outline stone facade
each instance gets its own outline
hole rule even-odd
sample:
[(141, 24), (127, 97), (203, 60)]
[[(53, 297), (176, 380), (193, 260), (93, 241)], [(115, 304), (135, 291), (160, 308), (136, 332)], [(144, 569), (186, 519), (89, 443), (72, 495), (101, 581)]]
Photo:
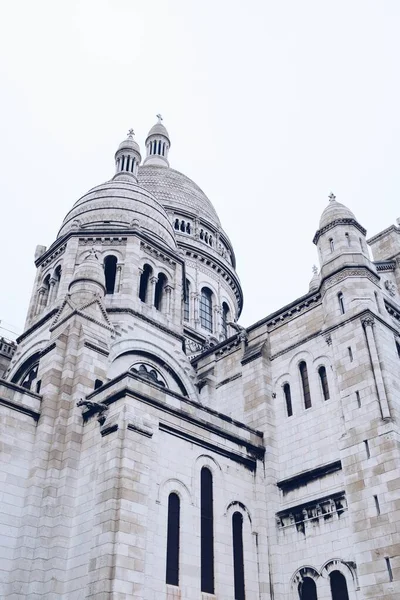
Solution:
[(170, 138), (160, 119), (147, 136), (145, 164), (131, 132), (116, 152), (116, 176), (79, 199), (65, 218), (57, 238), (49, 249), (38, 245), (35, 256), (37, 271), (24, 332), (0, 385), (1, 451), (0, 555), (1, 561), (0, 596), (9, 599), (138, 599), (337, 600), (398, 599), (400, 595), (400, 383), (400, 227), (393, 226), (369, 240), (374, 260), (370, 259), (365, 231), (352, 212), (331, 196), (314, 239), (321, 260), (307, 294), (244, 330), (237, 324), (243, 301), (233, 248), (208, 198), (191, 180), (169, 166)]

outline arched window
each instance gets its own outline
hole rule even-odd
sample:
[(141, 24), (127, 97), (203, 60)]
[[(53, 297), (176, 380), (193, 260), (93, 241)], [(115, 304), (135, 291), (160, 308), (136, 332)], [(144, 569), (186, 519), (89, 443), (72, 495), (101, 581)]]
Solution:
[(179, 230), (179, 219), (175, 219), (175, 221), (174, 226), (175, 230)]
[(190, 234), (191, 232), (191, 227), (189, 221), (186, 225), (186, 233)]
[(329, 400), (330, 397), (329, 392), (326, 370), (325, 366), (321, 366), (318, 370), (318, 372), (320, 379), (324, 400)]
[(345, 233), (345, 237), (347, 242), (347, 244), (350, 248), (350, 238), (349, 233)]
[(299, 585), (298, 592), (299, 590), (299, 596), (300, 600), (318, 600), (316, 586), (315, 582), (312, 578), (308, 577), (304, 577), (303, 581)]
[(200, 231), (200, 239), (203, 240), (204, 238), (204, 232), (202, 228)]
[(329, 576), (332, 598), (332, 600), (349, 600), (347, 584), (346, 580), (343, 574), (340, 571), (336, 570), (331, 572)]
[(152, 274), (152, 269), (150, 265), (146, 264), (145, 264), (142, 271), (140, 279), (139, 293), (139, 297), (142, 302), (146, 302), (147, 301), (149, 277), (150, 278)]
[(172, 585), (179, 586), (179, 562), (180, 530), (180, 499), (176, 493), (170, 493), (168, 500), (168, 514), (167, 537), (166, 577), (166, 583)]
[(339, 307), (341, 314), (345, 314), (345, 310), (343, 294), (342, 292), (339, 292), (337, 296), (338, 298)]
[(200, 304), (200, 318), (201, 326), (205, 329), (211, 332), (213, 331), (213, 323), (212, 300), (212, 294), (211, 290), (207, 288), (203, 288), (201, 291)]
[(185, 286), (184, 307), (184, 319), (185, 321), (189, 321), (190, 317), (190, 283), (188, 279), (185, 279)]
[(333, 238), (330, 238), (329, 241), (331, 253), (332, 252), (334, 251), (334, 242)]
[(213, 493), (212, 476), (211, 471), (204, 466), (201, 470), (201, 591), (210, 594), (214, 594), (214, 554), (213, 531)]
[(58, 265), (54, 273), (55, 282), (54, 287), (53, 298), (54, 300), (57, 296), (59, 288), (61, 278), (61, 274), (62, 270), (61, 269), (61, 265)]
[[(21, 383), (21, 386), (28, 390), (38, 391), (37, 390), (36, 385), (38, 372), (38, 368), (39, 364), (38, 363), (32, 367), (25, 376)], [(40, 385), (39, 388), (40, 390)]]
[(305, 362), (303, 361), (299, 364), (299, 368), (302, 384), (304, 401), (304, 405), (306, 409), (311, 408), (311, 399), (309, 382), (307, 366)]
[(154, 305), (156, 309), (161, 311), (163, 308), (165, 289), (164, 289), (167, 282), (167, 277), (163, 273), (159, 273), (157, 282), (155, 288)]
[(289, 383), (285, 383), (283, 387), (284, 394), (285, 398), (287, 414), (289, 417), (293, 415), (292, 403), (290, 386)]
[(241, 513), (235, 512), (232, 518), (233, 551), (234, 579), (234, 596), (235, 600), (245, 600), (245, 589), (244, 566), (243, 541), (243, 517)]
[(229, 337), (228, 336), (228, 323), (230, 319), (229, 314), (230, 312), (228, 304), (225, 302), (223, 302), (222, 307), (222, 332), (225, 338)]
[(185, 230), (185, 223), (182, 219), (180, 226), (180, 229), (183, 233)]
[(49, 300), (50, 286), (50, 274), (48, 274), (44, 280), (42, 286), (42, 298), (40, 303), (39, 310), (45, 308), (47, 305)]
[(110, 255), (105, 257), (104, 261), (104, 265), (106, 288), (106, 294), (113, 294), (115, 289), (116, 272), (117, 264), (117, 259), (114, 255)]

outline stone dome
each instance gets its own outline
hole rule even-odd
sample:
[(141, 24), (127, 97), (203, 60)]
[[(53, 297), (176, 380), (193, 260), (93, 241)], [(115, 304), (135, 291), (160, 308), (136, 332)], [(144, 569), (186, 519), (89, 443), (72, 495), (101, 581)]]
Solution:
[(138, 177), (139, 184), (148, 190), (164, 207), (174, 210), (186, 210), (195, 214), (209, 221), (215, 226), (220, 226), (220, 222), (217, 214), (213, 206), (210, 201), (201, 189), (190, 179), (178, 171), (164, 166), (149, 165), (139, 166)]
[(136, 152), (140, 154), (140, 149), (139, 144), (132, 138), (134, 137), (128, 137), (128, 138), (121, 142), (118, 147), (117, 152), (121, 150), (130, 150)]
[(175, 236), (172, 225), (165, 210), (152, 194), (147, 190), (142, 188), (135, 182), (116, 179), (104, 183), (95, 187), (77, 201), (66, 216), (57, 237), (62, 236), (71, 230), (78, 229), (102, 229), (106, 227), (109, 232), (115, 230), (116, 235), (121, 235), (125, 229), (138, 225), (142, 230), (172, 248), (176, 248)]
[(319, 224), (319, 229), (321, 229), (333, 222), (340, 219), (352, 219), (356, 220), (355, 216), (349, 208), (340, 203), (336, 201), (335, 197), (331, 195), (329, 204), (324, 210), (321, 216)]
[(168, 138), (169, 141), (169, 136), (168, 132), (163, 124), (159, 121), (152, 127), (148, 133), (146, 140), (146, 142), (148, 138), (153, 135), (161, 135)]
[(87, 282), (91, 282), (97, 284), (103, 291), (105, 294), (105, 278), (103, 266), (98, 259), (96, 252), (92, 249), (87, 256), (75, 269), (69, 288), (72, 292), (76, 288), (78, 284), (83, 282), (83, 290), (87, 286)]

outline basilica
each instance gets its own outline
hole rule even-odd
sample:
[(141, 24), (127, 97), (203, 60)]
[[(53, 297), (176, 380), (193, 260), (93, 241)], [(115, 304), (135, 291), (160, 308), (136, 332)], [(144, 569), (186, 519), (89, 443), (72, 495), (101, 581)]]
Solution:
[(232, 245), (210, 200), (192, 180), (170, 166), (170, 137), (159, 115), (141, 150), (131, 130), (115, 152), (115, 175), (87, 192), (71, 206), (51, 247), (37, 246), (35, 255), (36, 275), (24, 329), (15, 346), (4, 352), (0, 396), (0, 598), (13, 600), (400, 600), (400, 221), (370, 238), (357, 217), (331, 194), (314, 236), (320, 264), (303, 296), (246, 328), (239, 325), (243, 296)]

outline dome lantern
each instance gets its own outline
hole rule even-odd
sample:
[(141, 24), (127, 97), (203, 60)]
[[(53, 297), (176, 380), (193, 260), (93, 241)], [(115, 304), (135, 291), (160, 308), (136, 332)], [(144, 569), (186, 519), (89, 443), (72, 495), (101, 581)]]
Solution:
[(169, 149), (171, 144), (168, 132), (162, 122), (163, 119), (160, 113), (157, 115), (158, 121), (150, 130), (145, 142), (147, 154), (143, 164), (146, 165), (153, 165), (169, 167), (168, 157)]
[(113, 179), (121, 179), (129, 181), (133, 179), (136, 183), (138, 169), (141, 159), (140, 148), (138, 144), (134, 139), (134, 132), (132, 128), (128, 132), (127, 137), (119, 146), (115, 155), (116, 174)]

